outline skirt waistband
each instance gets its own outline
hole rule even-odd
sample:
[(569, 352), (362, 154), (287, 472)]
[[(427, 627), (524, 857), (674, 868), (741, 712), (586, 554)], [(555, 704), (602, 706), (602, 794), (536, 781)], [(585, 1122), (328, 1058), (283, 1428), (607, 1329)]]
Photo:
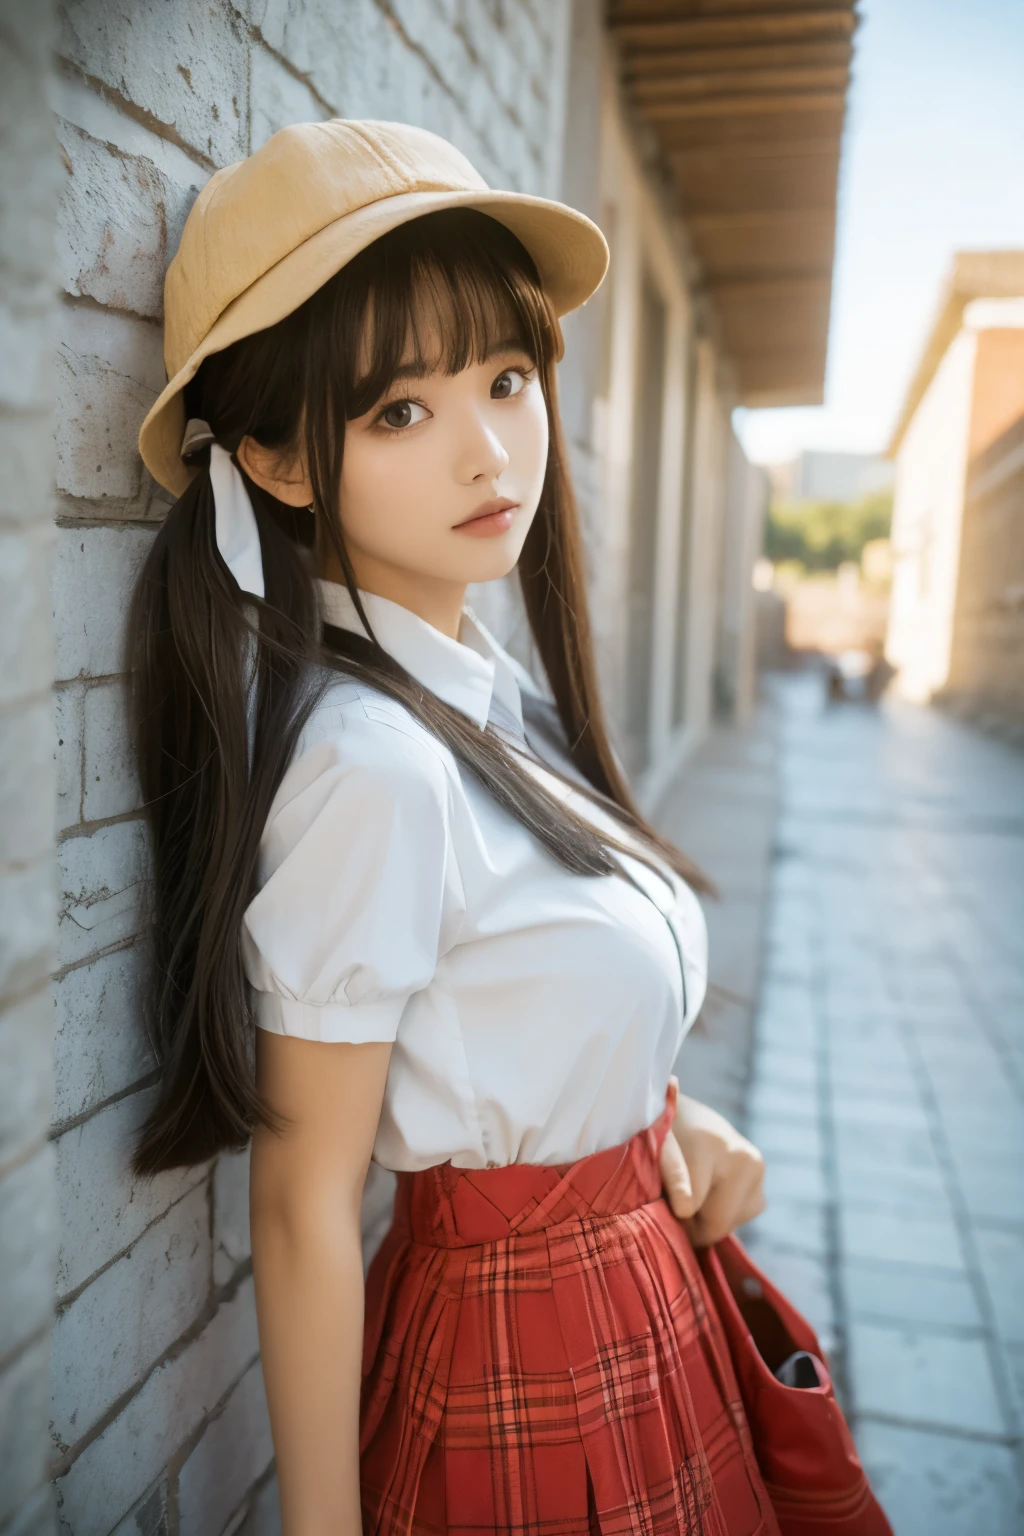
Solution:
[(667, 1087), (665, 1108), (654, 1124), (621, 1144), (564, 1165), (513, 1164), (493, 1169), (460, 1169), (447, 1163), (414, 1173), (399, 1173), (393, 1223), (415, 1241), (438, 1248), (458, 1248), (538, 1233), (573, 1219), (618, 1216), (650, 1203), (661, 1195), (660, 1150), (675, 1116), (677, 1086), (674, 1078)]

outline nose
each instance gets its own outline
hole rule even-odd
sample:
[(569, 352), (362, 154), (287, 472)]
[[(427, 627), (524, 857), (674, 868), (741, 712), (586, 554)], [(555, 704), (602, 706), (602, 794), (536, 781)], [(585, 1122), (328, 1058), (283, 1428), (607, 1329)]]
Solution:
[(456, 471), (459, 482), (469, 484), (496, 479), (508, 465), (510, 461), (509, 455), (497, 434), (479, 411), (469, 410), (460, 426), (460, 434)]

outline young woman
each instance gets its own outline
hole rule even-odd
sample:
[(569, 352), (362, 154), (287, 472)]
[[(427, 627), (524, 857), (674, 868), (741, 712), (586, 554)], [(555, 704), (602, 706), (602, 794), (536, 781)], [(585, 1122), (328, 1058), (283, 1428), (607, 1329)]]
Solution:
[[(595, 683), (577, 527), (554, 402), (559, 319), (600, 283), (608, 256), (597, 228), (561, 204), (490, 191), (451, 145), (401, 124), (335, 122), (285, 129), (252, 158), (213, 177), (191, 213), (165, 289), (169, 384), (144, 424), (140, 447), (154, 475), (177, 496), (139, 581), (132, 620), (139, 761), (155, 842), (157, 967), (154, 1011), (163, 1087), (136, 1154), (144, 1173), (251, 1144), (252, 1245), (261, 1344), (286, 1536), (355, 1536), (355, 1532), (705, 1532), (712, 1536), (776, 1533), (726, 1352), (690, 1246), (718, 1238), (761, 1208), (761, 1157), (723, 1119), (677, 1092), (670, 1066), (704, 996), (706, 940), (694, 868), (639, 817), (607, 740)], [(466, 586), (517, 572), (545, 686), (537, 686), (465, 606)], [(363, 1289), (359, 1206), (371, 1157), (400, 1176), (395, 1220)]]

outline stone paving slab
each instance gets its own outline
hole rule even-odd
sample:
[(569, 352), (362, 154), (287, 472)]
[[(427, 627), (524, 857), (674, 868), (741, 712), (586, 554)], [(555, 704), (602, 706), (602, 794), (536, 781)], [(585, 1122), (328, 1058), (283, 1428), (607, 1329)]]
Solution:
[(769, 1209), (744, 1234), (753, 1254), (819, 1328), (863, 1457), (898, 1536), (1019, 1536), (1024, 1529), (1021, 1428), (1024, 1411), (1024, 754), (938, 714), (885, 700), (880, 709), (826, 706), (818, 679), (809, 674), (777, 681), (779, 811), (767, 913), (747, 1130), (767, 1156)]
[(868, 1420), (860, 1424), (858, 1446), (871, 1480), (898, 1536), (1011, 1536), (1018, 1536), (1024, 1528), (1024, 1498), (1021, 1493), (1013, 1451), (1006, 1446)]
[(931, 1270), (922, 1270), (920, 1266), (881, 1262), (874, 1256), (867, 1260), (845, 1257), (841, 1266), (841, 1284), (849, 1319), (882, 1320), (979, 1332), (985, 1327), (972, 1284), (965, 1273)]
[(995, 1387), (984, 1339), (892, 1324), (881, 1324), (853, 1319), (849, 1325), (849, 1377), (857, 1415), (882, 1415), (912, 1423), (1000, 1438), (1009, 1430)]
[(703, 902), (709, 930), (709, 991), (700, 1016), (683, 1047), (675, 1067), (684, 1091), (713, 1105), (737, 1123), (742, 1117), (752, 1056), (754, 1013), (758, 990), (772, 846), (777, 813), (775, 710), (767, 701), (758, 707), (747, 727), (716, 726), (655, 805), (645, 806), (659, 826), (711, 876), (720, 894)]

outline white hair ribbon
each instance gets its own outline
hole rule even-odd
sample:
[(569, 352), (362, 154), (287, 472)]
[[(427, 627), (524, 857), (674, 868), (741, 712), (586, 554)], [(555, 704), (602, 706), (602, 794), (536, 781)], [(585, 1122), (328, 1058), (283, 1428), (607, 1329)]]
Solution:
[(256, 517), (244, 482), (231, 454), (213, 441), (210, 445), (210, 460), (209, 471), (215, 506), (215, 537), (218, 551), (241, 590), (261, 599), (265, 597), (265, 589), (261, 547)]
[[(262, 599), (266, 595), (261, 546), (255, 514), (242, 476), (230, 454), (214, 441), (214, 435), (208, 423), (197, 418), (187, 422), (181, 449), (182, 458), (187, 461), (205, 447), (209, 446), (209, 472), (215, 512), (215, 540), (219, 554), (242, 592)], [(256, 700), (256, 664), (257, 646), (255, 633), (250, 629), (245, 642), (245, 683), (248, 753), (251, 766), (254, 747)]]

